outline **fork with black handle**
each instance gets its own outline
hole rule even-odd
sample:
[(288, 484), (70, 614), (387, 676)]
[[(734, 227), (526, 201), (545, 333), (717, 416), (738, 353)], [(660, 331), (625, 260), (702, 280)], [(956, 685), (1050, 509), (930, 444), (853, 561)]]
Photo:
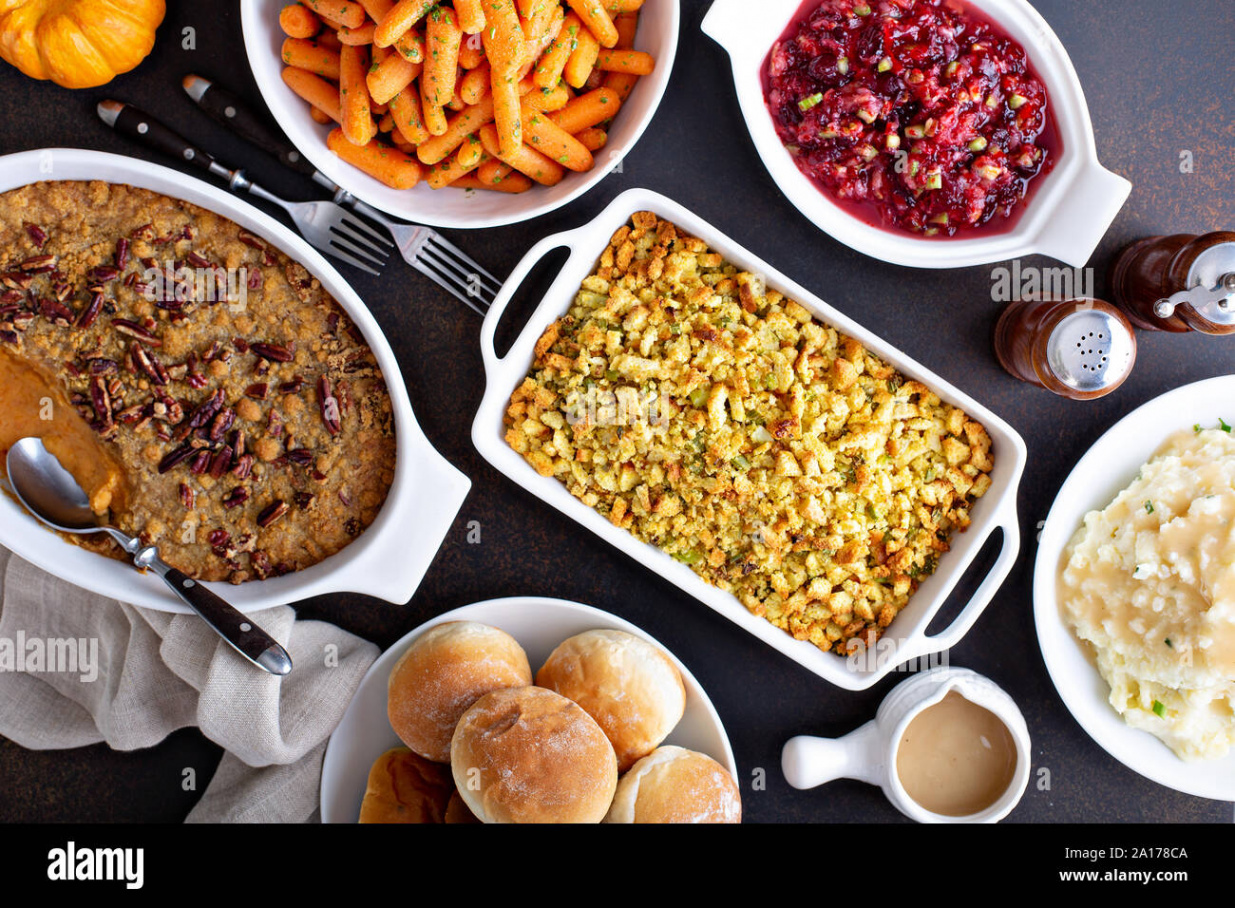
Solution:
[(171, 129), (138, 108), (115, 100), (103, 100), (98, 105), (98, 114), (107, 125), (169, 155), (192, 164), (226, 181), (233, 192), (245, 191), (283, 207), (287, 211), (302, 236), (315, 247), (373, 275), (378, 275), (389, 253), (391, 241), (332, 201), (292, 203), (266, 190), (246, 177), (242, 171), (229, 169)]
[(275, 157), (286, 166), (310, 178), (333, 194), (333, 200), (386, 227), (407, 263), (483, 316), (503, 283), (434, 230), (424, 226), (397, 222), (352, 195), (321, 173), (288, 141), (233, 93), (220, 85), (195, 74), (184, 76), (182, 84), (189, 97), (219, 123)]

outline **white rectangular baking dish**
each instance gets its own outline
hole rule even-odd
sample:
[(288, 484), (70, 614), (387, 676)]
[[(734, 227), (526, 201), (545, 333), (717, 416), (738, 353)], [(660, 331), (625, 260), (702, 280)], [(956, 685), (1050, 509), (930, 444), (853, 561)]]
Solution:
[[(226, 191), (175, 170), (128, 157), (79, 149), (47, 148), (0, 157), (0, 193), (39, 181), (99, 180), (148, 189), (217, 212), (276, 246), (317, 278), (360, 329), (374, 353), (385, 378), (393, 406), (397, 449), (394, 481), (377, 519), (355, 541), (334, 555), (306, 569), (279, 577), (236, 585), (215, 582), (207, 585), (245, 613), (329, 593), (356, 592), (403, 604), (412, 597), (469, 490), (471, 481), (433, 449), (416, 422), (395, 356), (375, 320), (355, 291), (325, 259), (289, 228)], [(161, 582), (140, 576), (129, 563), (102, 556), (68, 543), (35, 521), (9, 494), (0, 494), (0, 544), (50, 573), (105, 596), (160, 611), (185, 613), (189, 611)]]
[[(546, 238), (531, 249), (513, 271), (490, 310), (481, 329), (481, 347), (488, 386), (473, 424), (472, 440), (480, 453), (502, 473), (646, 566), (829, 682), (850, 690), (866, 689), (902, 663), (950, 648), (968, 631), (1009, 573), (1020, 547), (1015, 498), (1027, 455), (1024, 442), (1011, 427), (973, 399), (837, 311), (677, 203), (648, 190), (636, 189), (621, 194), (588, 225)], [(923, 583), (874, 651), (858, 660), (823, 652), (750, 613), (733, 595), (712, 586), (664, 552), (640, 541), (576, 499), (558, 479), (542, 477), (504, 441), (503, 415), (512, 392), (526, 375), (533, 358), (533, 347), (547, 327), (567, 311), (584, 278), (591, 273), (614, 232), (637, 211), (651, 211), (701, 239), (735, 266), (764, 275), (768, 285), (799, 302), (821, 320), (856, 339), (906, 375), (921, 382), (984, 425), (992, 438), (995, 463), (990, 491), (974, 505), (969, 531), (953, 535), (952, 550), (940, 559), (939, 570)], [(531, 269), (550, 252), (561, 247), (569, 249), (569, 257), (506, 356), (496, 356), (494, 334), (507, 305)], [(1002, 530), (1002, 547), (995, 562), (964, 609), (944, 631), (928, 637), (927, 626), (985, 542), (995, 530)]]

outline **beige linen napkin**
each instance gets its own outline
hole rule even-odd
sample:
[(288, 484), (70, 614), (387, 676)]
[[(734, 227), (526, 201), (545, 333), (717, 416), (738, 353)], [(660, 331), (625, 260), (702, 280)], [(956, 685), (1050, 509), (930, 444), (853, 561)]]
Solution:
[[(191, 725), (228, 751), (188, 822), (302, 822), (318, 819), (319, 784), (325, 744), (364, 675), (378, 655), (378, 647), (328, 623), (298, 620), (290, 606), (264, 610), (257, 616), (263, 628), (289, 650), (295, 669), (283, 680), (255, 669), (195, 616), (155, 612), (93, 594), (45, 572), (0, 547), (0, 734), (29, 749), (62, 749), (103, 742), (120, 751), (152, 746), (177, 729)], [(134, 583), (156, 582), (134, 573)]]

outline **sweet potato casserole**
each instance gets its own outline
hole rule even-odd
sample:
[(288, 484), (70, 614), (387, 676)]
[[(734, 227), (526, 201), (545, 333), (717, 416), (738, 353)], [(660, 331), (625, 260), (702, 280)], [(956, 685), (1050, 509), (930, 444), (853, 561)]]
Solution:
[(849, 652), (857, 639), (872, 645), (949, 548), (949, 534), (970, 524), (970, 505), (990, 488), (991, 441), (984, 427), (867, 351), (860, 343), (813, 319), (810, 312), (648, 211), (617, 231), (567, 313), (538, 339), (530, 373), (513, 395), (505, 417), (507, 442), (542, 475), (556, 477), (578, 498), (633, 535), (662, 549), (775, 625), (825, 650)]
[[(395, 446), (392, 405), (382, 375), (359, 330), (307, 269), (229, 220), (193, 205), (137, 188), (100, 182), (44, 182), (0, 194), (0, 350), (13, 375), (36, 369), (47, 378), (49, 410), (88, 424), (97, 436), (97, 458), (119, 464), (119, 487), (98, 498), (117, 527), (159, 547), (166, 560), (197, 579), (241, 582), (303, 569), (343, 548), (375, 519), (393, 480)], [(9, 445), (29, 427), (30, 414), (0, 413), (0, 440)], [(71, 536), (77, 544), (122, 556), (109, 539)]]

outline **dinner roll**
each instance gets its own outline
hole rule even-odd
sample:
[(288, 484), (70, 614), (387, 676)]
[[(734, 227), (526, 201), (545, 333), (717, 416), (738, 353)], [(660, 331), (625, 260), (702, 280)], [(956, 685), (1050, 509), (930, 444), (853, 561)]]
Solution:
[(736, 781), (722, 765), (706, 755), (667, 744), (637, 762), (621, 780), (605, 822), (614, 823), (739, 823), (741, 819), (740, 793)]
[(359, 816), (359, 823), (441, 823), (445, 821), (449, 801), (454, 790), (454, 784), (447, 767), (424, 759), (407, 748), (401, 747), (389, 750), (377, 759), (371, 769)]
[(422, 756), (438, 762), (450, 762), (450, 739), (460, 716), (483, 695), (498, 689), (527, 686), (532, 683), (530, 665), (522, 648), (511, 636), (494, 627), (474, 622), (458, 621), (436, 625), (418, 637), (399, 660), (390, 674), (388, 693), (388, 715), (394, 731), (407, 746)]
[(496, 691), (481, 698), (460, 719), (451, 744), (451, 766), (456, 785), (468, 808), (485, 823), (593, 823), (602, 820), (611, 804), (618, 778), (616, 755), (600, 726), (573, 701), (539, 686)]
[(673, 661), (657, 647), (640, 637), (620, 630), (598, 629), (584, 632), (566, 640), (555, 649), (536, 676), (537, 685), (553, 690), (576, 702), (599, 723), (614, 747), (622, 773), (639, 759), (653, 751), (670, 733), (684, 715), (685, 690), (681, 676)]
[(480, 822), (466, 805), (456, 788), (452, 793), (445, 812), (444, 820), (445, 824), (476, 824)]

